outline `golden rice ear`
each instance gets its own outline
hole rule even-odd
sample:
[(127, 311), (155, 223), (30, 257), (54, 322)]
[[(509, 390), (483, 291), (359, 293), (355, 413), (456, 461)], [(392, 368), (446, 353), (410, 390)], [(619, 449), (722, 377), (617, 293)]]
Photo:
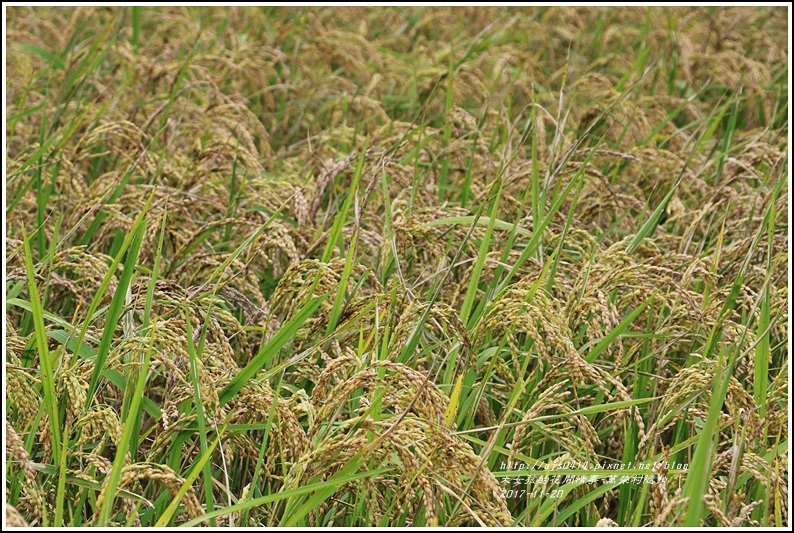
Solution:
[[(148, 463), (126, 465), (122, 471), (118, 487), (120, 489), (148, 480), (159, 482), (175, 497), (185, 485), (185, 480), (176, 474), (172, 469), (165, 465), (155, 465)], [(188, 487), (182, 498), (185, 512), (191, 518), (196, 518), (205, 513), (192, 487)], [(97, 508), (101, 508), (103, 500), (108, 496), (105, 492), (106, 484), (97, 497)]]
[(611, 527), (619, 527), (619, 525), (613, 520), (609, 518), (603, 517), (605, 518), (601, 518), (596, 524), (596, 527), (600, 528)]
[(6, 514), (5, 523), (7, 527), (30, 527), (30, 524), (25, 520), (17, 509), (13, 505), (6, 504)]

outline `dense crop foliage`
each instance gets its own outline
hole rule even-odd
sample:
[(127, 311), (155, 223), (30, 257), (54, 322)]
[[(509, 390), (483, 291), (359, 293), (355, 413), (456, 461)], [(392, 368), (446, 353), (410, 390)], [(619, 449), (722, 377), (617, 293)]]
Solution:
[(7, 9), (5, 356), (6, 518), (9, 524), (62, 525), (424, 526), (781, 525), (788, 523), (788, 29), (786, 8), (12, 8)]

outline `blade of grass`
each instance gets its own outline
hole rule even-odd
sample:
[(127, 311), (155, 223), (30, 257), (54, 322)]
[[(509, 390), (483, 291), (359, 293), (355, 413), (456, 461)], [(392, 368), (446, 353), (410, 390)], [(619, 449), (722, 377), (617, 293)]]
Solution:
[[(194, 343), (192, 323), (186, 304), (183, 309), (186, 328), (187, 349), (189, 357), (190, 369), (190, 380), (193, 386), (193, 394), (201, 453), (206, 453), (208, 449), (207, 436), (207, 430), (205, 420), (203, 401), (201, 393), (201, 382), (198, 369), (198, 362), (203, 351), (203, 346), (207, 333), (206, 320), (202, 328), (198, 351)], [(212, 492), (212, 484), (211, 465), (205, 461), (202, 461), (205, 495), (206, 512), (211, 512), (215, 506)], [(215, 520), (211, 518), (210, 525), (214, 527), (216, 525)], [(210, 313), (208, 309), (206, 313), (207, 320), (209, 320)]]
[(155, 339), (156, 325), (150, 330), (150, 338), (140, 371), (139, 371), (131, 401), (130, 410), (131, 417), (124, 426), (121, 438), (116, 450), (116, 455), (109, 474), (105, 491), (106, 496), (101, 507), (97, 521), (97, 526), (105, 526), (109, 523), (118, 486), (127, 455), (132, 443), (135, 430), (135, 421), (140, 413), (144, 396), (144, 390)]
[(342, 234), (342, 229), (346, 221), (348, 212), (353, 199), (357, 192), (367, 148), (370, 141), (369, 134), (365, 139), (361, 154), (352, 179), (348, 193), (339, 212), (336, 217), (321, 260), (325, 263), (329, 262), (333, 252)]
[(93, 371), (88, 385), (86, 405), (87, 411), (90, 407), (109, 353), (111, 344), (123, 310), (127, 293), (137, 262), (138, 253), (142, 243), (146, 228), (146, 223), (142, 220), (136, 231), (127, 255), (119, 281), (108, 311), (105, 325), (98, 349)]
[(461, 311), (461, 321), (467, 325), (473, 303), (477, 292), (482, 271), (490, 246), (491, 238), (498, 213), (503, 181), (500, 176), (496, 181), (492, 187), (496, 189), (491, 205), (488, 223), (486, 231), (481, 241), (477, 258), (472, 271), (471, 279), (468, 285)]
[(599, 355), (619, 336), (628, 328), (653, 299), (656, 293), (652, 293), (644, 302), (628, 315), (614, 328), (585, 356), (585, 360), (590, 363), (596, 360)]
[(303, 323), (316, 311), (328, 295), (323, 295), (310, 301), (285, 324), (279, 330), (268, 343), (263, 345), (259, 352), (226, 386), (219, 394), (219, 402), (221, 406), (229, 402), (275, 355), (297, 331)]
[(387, 473), (390, 470), (386, 468), (379, 468), (357, 473), (352, 475), (338, 478), (335, 477), (326, 481), (312, 484), (249, 500), (227, 507), (219, 509), (188, 521), (182, 527), (192, 527), (211, 518), (215, 518), (244, 510), (262, 506), (268, 503), (275, 502), (290, 498), (307, 494), (316, 491), (328, 488), (333, 488), (333, 490), (340, 486), (350, 482)]
[[(165, 511), (156, 522), (155, 527), (164, 527), (170, 522), (178, 508), (179, 503), (195, 481), (200, 473), (204, 471), (204, 467), (209, 464), (208, 462), (224, 433), (224, 429), (222, 428), (213, 442), (203, 453), (191, 472), (185, 479), (180, 488)], [(215, 516), (211, 516), (213, 512), (211, 509), (207, 514), (210, 523), (214, 523)]]
[(25, 255), (25, 262), (30, 296), (31, 312), (33, 316), (35, 337), (41, 371), (41, 380), (44, 396), (44, 408), (49, 420), (51, 444), (54, 462), (56, 464), (60, 464), (61, 442), (61, 434), (58, 410), (58, 400), (56, 395), (55, 380), (47, 342), (42, 308), (38, 290), (36, 283), (30, 241), (23, 225), (22, 230)]
[[(86, 337), (87, 330), (102, 299), (108, 287), (110, 282), (123, 258), (125, 253), (136, 236), (140, 227), (143, 223), (149, 207), (154, 197), (155, 190), (153, 190), (141, 212), (133, 224), (103, 279), (93, 298), (86, 315), (87, 317), (83, 324), (75, 346), (74, 353), (79, 353)], [(91, 397), (89, 394), (89, 402)]]

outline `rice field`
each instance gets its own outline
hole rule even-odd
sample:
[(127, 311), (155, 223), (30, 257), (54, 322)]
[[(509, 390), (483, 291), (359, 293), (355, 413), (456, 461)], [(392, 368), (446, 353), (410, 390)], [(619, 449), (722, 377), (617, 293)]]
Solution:
[(789, 173), (788, 11), (787, 7), (613, 8), (339, 7), (20, 7), (6, 7), (5, 321), (5, 519), (8, 526), (786, 526), (789, 522)]

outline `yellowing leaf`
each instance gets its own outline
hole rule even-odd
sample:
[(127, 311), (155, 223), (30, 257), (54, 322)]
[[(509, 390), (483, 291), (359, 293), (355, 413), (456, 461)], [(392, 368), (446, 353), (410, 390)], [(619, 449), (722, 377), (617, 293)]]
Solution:
[(458, 377), (450, 399), (450, 402), (446, 410), (445, 417), (445, 423), (448, 427), (452, 427), (457, 417), (459, 408), (463, 382), (463, 374), (460, 374)]

